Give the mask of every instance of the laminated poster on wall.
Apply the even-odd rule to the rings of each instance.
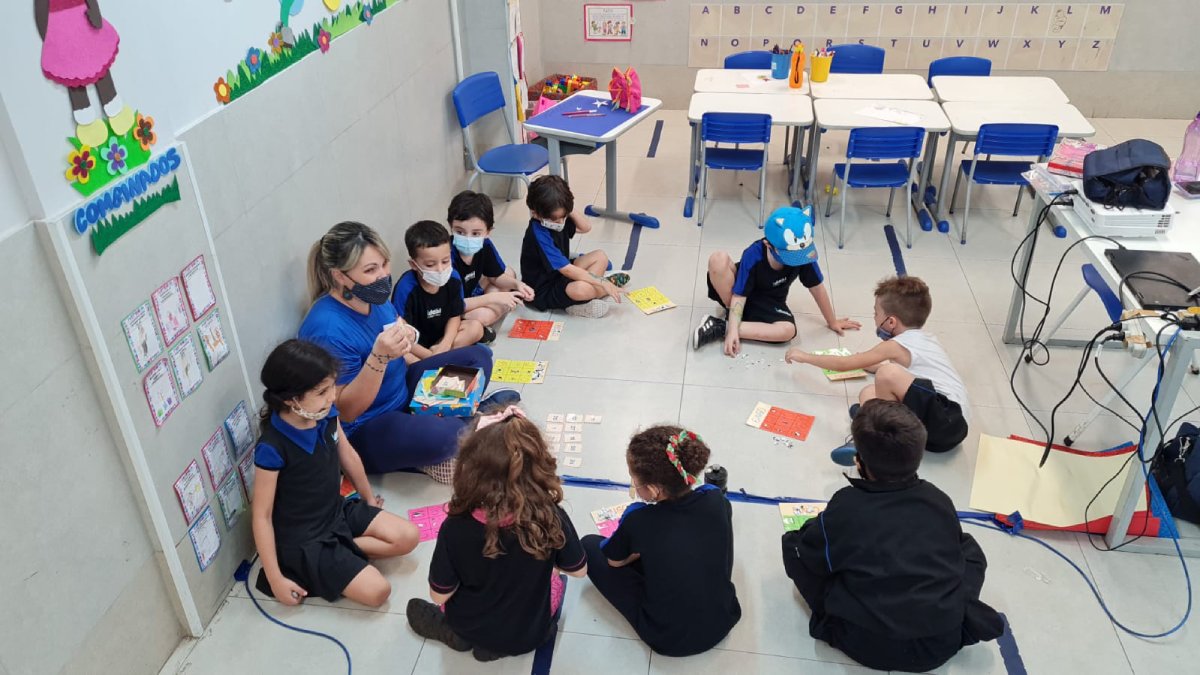
[[[149,369],[143,381],[144,393],[156,427],[161,427],[174,410],[180,405],[180,398],[166,359],[162,359]]]
[[[171,364],[180,389],[181,396],[185,398],[198,389],[203,380],[199,357],[195,342],[190,334],[179,341],[169,352]]]
[[[245,508],[245,502],[239,481],[235,477],[231,477],[217,489],[218,500],[227,529],[232,530]]]
[[[225,339],[221,325],[219,310],[215,309],[208,316],[197,324],[197,331],[209,370],[211,371],[229,355],[230,351],[228,344]]]
[[[216,299],[202,254],[192,261],[182,270],[181,277],[193,319],[198,320],[208,311],[216,305]]]
[[[247,407],[245,401],[240,401],[234,409],[227,417],[224,424],[232,442],[235,454],[239,455],[249,449],[254,439]]]
[[[222,432],[219,428],[208,440],[201,449],[201,453],[207,467],[211,483],[215,491],[218,487],[234,469],[233,458]]]
[[[163,347],[156,330],[150,302],[146,301],[135,310],[122,320],[122,326],[138,372],[142,372],[162,351]]]
[[[220,535],[216,520],[211,508],[206,508],[189,530],[189,534],[201,572],[205,571],[216,557],[219,551],[221,543]]]
[[[161,286],[153,293],[152,298],[159,326],[165,341],[169,346],[190,327],[190,320],[188,316],[181,286],[177,277],[172,277]]]
[[[238,464],[239,474],[247,496],[252,499],[254,494],[255,472],[256,468],[254,464],[254,453],[252,449],[244,455]]]
[[[192,460],[184,471],[177,479],[173,485],[186,522],[190,525],[205,507],[206,499],[201,472],[196,461]]]

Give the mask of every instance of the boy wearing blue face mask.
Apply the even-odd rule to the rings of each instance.
[[[823,276],[818,265],[810,206],[803,209],[785,206],[775,210],[764,224],[764,237],[747,246],[738,264],[725,252],[715,252],[709,257],[707,279],[708,297],[728,310],[726,320],[716,316],[707,316],[694,332],[693,348],[698,349],[705,344],[724,340],[724,354],[734,358],[740,351],[740,339],[772,343],[789,343],[797,334],[795,322],[786,300],[792,283],[798,279],[810,292],[830,329],[841,335],[845,329],[860,329],[860,324],[847,318],[838,318],[823,282]]]
[[[395,286],[392,297],[392,304],[398,314],[419,331],[418,343],[413,346],[412,353],[419,359],[477,343],[484,335],[483,326],[479,321],[463,318],[465,307],[462,283],[451,262],[451,234],[438,222],[424,220],[414,224],[405,232],[405,243],[410,256],[410,270],[400,277]]]
[[[939,453],[949,451],[960,444],[968,432],[969,402],[964,384],[936,336],[922,329],[931,313],[932,301],[928,286],[916,276],[890,277],[878,283],[874,292],[874,321],[881,343],[870,350],[847,356],[815,355],[793,347],[784,357],[790,363],[807,363],[823,369],[842,371],[864,369],[875,372],[875,382],[863,388],[859,395],[859,403],[850,407],[850,417],[855,418],[862,403],[875,398],[903,403],[919,417],[927,430],[926,450]],[[856,447],[850,442],[832,451],[832,460],[844,466],[854,466]]]
[[[605,252],[599,249],[570,258],[570,241],[575,235],[590,232],[592,226],[586,217],[573,211],[574,205],[573,195],[565,180],[558,176],[547,175],[534,180],[529,188],[526,203],[531,213],[531,219],[522,242],[521,269],[523,279],[536,292],[529,304],[538,310],[565,309],[570,315],[599,318],[606,314],[609,306],[604,298],[620,302],[624,291],[620,288],[629,282],[629,275],[623,272],[608,274],[609,262]]]
[[[491,342],[495,335],[491,327],[502,321],[504,316],[518,305],[533,300],[536,294],[530,286],[518,280],[513,269],[507,266],[489,237],[494,227],[493,204],[487,195],[467,190],[455,196],[448,207],[447,220],[453,236],[451,256],[454,268],[462,281],[465,303],[464,319],[479,321],[484,327],[484,343]]]

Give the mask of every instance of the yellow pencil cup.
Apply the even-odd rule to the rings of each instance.
[[[818,56],[811,57],[811,80],[818,83],[827,81],[832,64],[833,56]]]

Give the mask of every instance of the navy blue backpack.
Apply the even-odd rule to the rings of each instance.
[[[1176,436],[1161,449],[1154,458],[1151,465],[1151,472],[1173,516],[1194,523],[1200,523],[1200,454],[1196,450],[1200,429],[1193,424],[1184,422],[1181,426]]]
[[[1171,189],[1169,176],[1170,160],[1161,146],[1145,139],[1133,139],[1102,150],[1096,150],[1084,156],[1083,171],[1083,191],[1088,200],[1096,204],[1120,208],[1129,207],[1158,210],[1166,205]]]

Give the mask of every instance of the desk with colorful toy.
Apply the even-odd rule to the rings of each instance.
[[[791,88],[787,79],[772,79],[770,69],[699,69],[696,75],[694,86],[694,93],[764,94],[778,94],[805,95],[809,93],[809,84],[807,76],[799,88]]]
[[[917,116],[912,125],[924,128],[927,133],[923,163],[920,174],[920,187],[916,194],[924,194],[931,176],[939,135],[950,129],[950,123],[940,106],[932,100],[905,100],[901,99],[881,100],[848,98],[844,99],[819,99],[814,101],[815,125],[809,152],[810,165],[808,195],[815,195],[813,188],[819,156],[821,133],[832,130],[902,126],[897,123],[863,113],[875,108],[890,109]],[[932,229],[932,219],[919,204],[914,203],[919,222],[924,230]]]
[[[698,180],[697,165],[700,146],[700,122],[704,114],[710,112],[756,113],[771,115],[773,126],[795,127],[797,141],[790,150],[793,155],[789,166],[804,166],[803,162],[796,161],[799,150],[799,139],[805,130],[811,128],[814,119],[811,100],[807,95],[787,93],[760,94],[750,96],[739,93],[694,93],[689,104],[688,117],[691,124],[691,143],[689,167],[689,187],[684,208],[684,217],[691,217]],[[794,201],[800,188],[801,172],[793,171],[789,195]]]
[[[1154,341],[1159,338],[1165,353],[1165,364],[1154,406],[1164,421],[1175,409],[1177,400],[1200,344],[1200,331],[1174,329],[1156,315],[1141,317],[1129,324]],[[1145,485],[1145,474],[1141,469],[1127,472],[1106,539],[1108,547],[1122,546],[1123,550],[1171,555],[1175,552],[1174,545],[1166,538],[1143,538],[1125,544],[1126,535]],[[1120,239],[1130,249],[1193,252],[1200,251],[1200,201],[1190,201],[1172,197],[1171,204],[1177,211],[1171,231],[1154,237]],[[1131,309],[1141,308],[1137,300],[1103,252],[1116,246],[1106,239],[1089,239],[1078,246],[1112,289],[1121,289],[1122,306]],[[1055,205],[1051,210],[1052,217],[1067,229],[1067,238],[1075,241],[1094,234],[1072,207]],[[1017,329],[1023,310],[1025,294],[1014,282],[1003,337],[1006,344],[1021,344]],[[1035,189],[1032,201],[1027,233],[1038,227],[1038,213],[1052,200],[1049,196]],[[1015,273],[1017,278],[1027,279],[1034,251],[1029,245],[1021,250]],[[1146,424],[1142,448],[1156,448],[1162,438],[1157,423]],[[1200,539],[1182,536],[1178,543],[1186,556],[1200,558]],[[1082,347],[1087,341],[1048,337],[1041,340],[1048,347]],[[1157,360],[1152,351],[1145,358]]]
[[[646,214],[617,211],[617,138],[654,113],[662,104],[661,100],[643,97],[640,108],[634,113],[618,108],[613,110],[610,93],[586,90],[577,93],[526,121],[525,128],[546,138],[549,152],[549,172],[557,176],[561,170],[560,142],[564,140],[605,145],[606,161],[606,204],[602,209],[590,204],[584,211],[590,216],[623,220],[651,228],[659,227],[658,220]]]
[[[949,220],[942,220],[943,206],[946,206],[944,196],[949,186],[949,179],[958,166],[953,157],[953,150],[958,141],[976,139],[981,125],[996,123],[1050,124],[1057,126],[1059,138],[1086,138],[1095,135],[1095,129],[1074,105],[1066,103],[1047,103],[1032,101],[952,101],[941,104],[945,115],[951,121],[951,132],[948,140],[940,186],[937,191],[925,190],[920,193],[933,211],[939,232],[950,232]],[[922,229],[930,230],[923,221]]]

